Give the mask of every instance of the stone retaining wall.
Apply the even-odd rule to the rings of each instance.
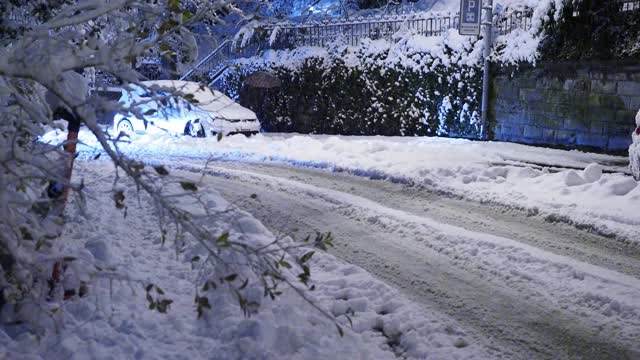
[[[622,151],[627,149],[631,142],[631,133],[635,127],[634,117],[640,107],[640,64],[601,63],[579,64],[541,64],[534,68],[518,69],[513,77],[506,68],[493,79],[492,100],[493,138],[497,140],[561,146],[575,148],[597,149],[609,151]]]

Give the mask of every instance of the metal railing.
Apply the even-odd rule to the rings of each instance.
[[[192,68],[180,77],[180,80],[195,81],[205,81],[210,87],[221,77],[235,59],[242,57],[250,57],[256,55],[263,44],[255,43],[241,49],[235,47],[234,41],[230,40],[225,40],[216,48]]]
[[[225,40],[216,48],[204,58],[200,61],[191,69],[181,76],[179,80],[191,80],[196,77],[204,75],[208,77],[214,73],[218,72],[221,67],[224,67],[227,61],[231,59],[232,45],[232,40]]]
[[[324,21],[319,23],[303,24],[284,24],[270,26],[266,28],[268,34],[276,32],[275,41],[271,42],[271,47],[276,49],[303,46],[326,46],[332,44],[350,45],[354,46],[359,44],[362,39],[385,39],[389,40],[401,29],[412,29],[415,33],[425,36],[439,36],[450,29],[459,27],[459,14],[451,14],[415,13],[407,15],[399,15],[381,18],[364,18],[347,21]],[[518,29],[528,30],[532,27],[533,10],[526,8],[522,10],[511,10],[504,14],[494,16],[497,34],[502,35]]]
[[[508,13],[494,16],[494,30],[499,35],[505,35],[513,31],[520,29],[527,31],[532,28],[533,11],[532,9],[526,8],[527,9],[510,11]]]
[[[234,48],[234,41],[226,40],[181,77],[180,80],[205,81],[211,85],[224,73],[234,58],[254,56],[260,49],[268,47],[275,49],[292,48],[302,46],[326,46],[330,44],[336,44],[356,46],[364,39],[383,39],[392,40],[393,36],[402,29],[412,30],[418,34],[426,36],[439,36],[450,29],[458,27],[459,21],[458,14],[415,13],[407,15],[395,15],[372,18],[358,18],[351,20],[323,21],[319,23],[303,24],[283,24],[270,26],[266,28],[267,37],[275,31],[275,41],[268,45],[264,39],[251,41],[249,46],[241,49]],[[494,16],[497,34],[505,34],[518,29],[530,30],[532,23],[532,9],[511,10],[506,14]]]
[[[420,16],[420,14],[414,14],[410,16],[394,16],[382,18],[366,18],[347,21],[325,21],[318,23],[295,25],[278,25],[267,27],[267,33],[276,32],[276,37],[274,42],[270,44],[272,48],[287,48],[301,46],[325,46],[336,43],[354,46],[359,44],[362,39],[392,39],[393,35],[403,28],[412,29],[419,34],[427,36],[436,36],[441,35],[449,29],[457,27],[459,22],[458,15],[447,14],[440,16]]]

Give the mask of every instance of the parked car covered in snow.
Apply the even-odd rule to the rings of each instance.
[[[114,116],[113,123],[113,128],[117,134],[121,132],[130,133],[158,133],[165,132],[188,135],[195,137],[215,136],[219,134],[226,135],[241,133],[247,135],[257,134],[260,130],[260,124],[254,112],[241,106],[222,93],[211,89],[201,84],[193,82],[172,80],[144,81],[140,85],[130,85],[122,90],[122,94],[119,102],[129,109],[135,110],[128,113],[119,113]]]
[[[635,130],[632,134],[632,139],[633,141],[629,149],[630,169],[635,179],[640,181],[640,109],[635,118],[637,126]]]

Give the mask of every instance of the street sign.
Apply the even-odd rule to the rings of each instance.
[[[460,10],[459,33],[462,35],[468,35],[477,36],[480,32],[481,16],[482,0],[461,0]]]

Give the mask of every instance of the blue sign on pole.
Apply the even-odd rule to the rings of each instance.
[[[480,32],[481,16],[482,0],[461,0],[460,12],[459,31],[461,35],[473,35],[477,36]]]

